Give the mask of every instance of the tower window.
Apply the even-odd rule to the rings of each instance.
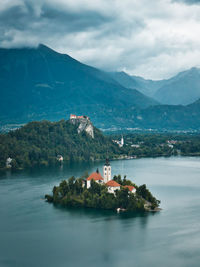
[[[105,172],[107,170],[106,166],[105,168]]]

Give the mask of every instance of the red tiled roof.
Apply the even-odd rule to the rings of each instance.
[[[103,179],[100,173],[95,172],[91,174],[87,179],[88,181],[93,179],[94,180],[103,180]]]
[[[126,185],[123,187],[130,189],[128,190],[132,192],[133,188],[134,189],[136,188],[133,186]]]
[[[105,185],[107,186],[114,187],[120,187],[120,183],[119,185],[116,181],[113,180],[108,181]]]

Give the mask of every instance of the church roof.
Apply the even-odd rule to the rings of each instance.
[[[120,187],[120,183],[119,185],[116,181],[113,180],[108,181],[105,185],[111,187]]]
[[[131,190],[131,193],[134,188],[135,190],[135,187],[133,186],[125,185],[124,188],[128,188],[130,192]]]
[[[100,173],[98,172],[93,172],[87,179],[88,181],[93,179],[94,180],[103,180],[103,179]]]

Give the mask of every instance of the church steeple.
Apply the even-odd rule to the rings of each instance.
[[[109,162],[109,159],[106,159],[106,161],[104,165],[103,170],[104,182],[107,183],[110,179],[111,181],[111,166]]]
[[[119,147],[123,147],[124,145],[124,139],[122,134],[121,141],[119,143]]]

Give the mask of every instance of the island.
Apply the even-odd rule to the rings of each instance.
[[[53,186],[53,195],[45,195],[45,199],[50,203],[59,204],[65,207],[72,207],[81,208],[79,207],[90,208],[111,210],[124,211],[160,211],[159,207],[160,201],[155,198],[147,188],[145,184],[138,186],[130,180],[128,180],[125,175],[122,180],[121,175],[114,175],[113,179],[111,179],[111,166],[108,159],[107,159],[104,165],[103,170],[103,178],[98,169],[94,172],[88,176],[87,174],[80,178],[71,177],[67,180],[63,180],[58,186]]]

